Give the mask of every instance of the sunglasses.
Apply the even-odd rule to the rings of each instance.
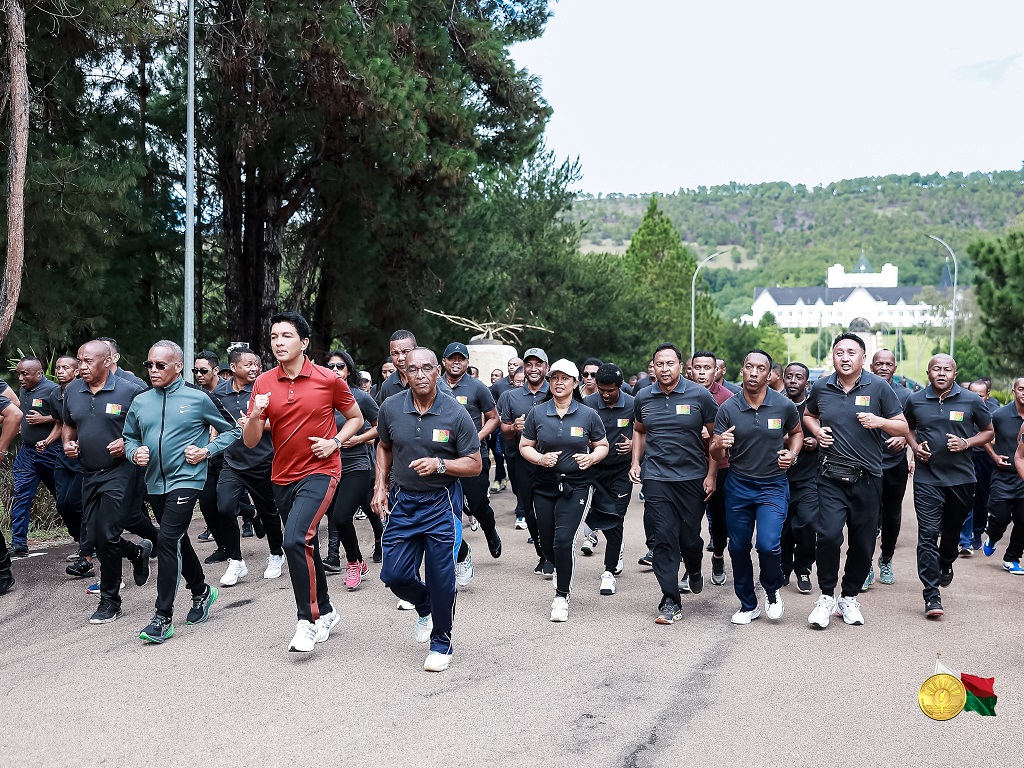
[[[146,369],[151,371],[155,369],[156,370],[162,371],[168,368],[171,364],[159,361],[152,361],[146,360],[143,365]]]
[[[210,368],[193,368],[191,372],[195,375],[200,375],[205,376],[213,370]]]
[[[348,365],[344,362],[336,362],[334,363],[328,363],[327,367],[332,370],[344,370]]]
[[[596,378],[596,372],[583,372],[582,374],[582,378]]]

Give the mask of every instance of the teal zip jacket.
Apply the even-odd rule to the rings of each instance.
[[[150,460],[145,470],[147,490],[150,494],[161,495],[180,489],[202,489],[206,481],[208,460],[192,465],[185,460],[184,450],[191,445],[206,448],[212,457],[241,437],[241,428],[223,416],[209,395],[202,390],[186,386],[180,377],[166,388],[160,389],[154,388],[140,393],[132,403],[125,421],[124,434],[127,459],[134,462],[134,454],[144,445],[150,449]],[[220,433],[212,442],[209,438],[210,426]]]

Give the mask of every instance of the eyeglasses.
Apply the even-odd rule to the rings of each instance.
[[[590,372],[584,371],[582,374],[582,378],[596,378],[596,372]]]
[[[210,368],[193,368],[191,372],[195,375],[200,375],[205,376],[213,370]]]
[[[436,365],[427,364],[421,367],[407,367],[406,372],[409,378],[417,377],[421,375],[426,377],[432,374],[437,367]]]
[[[336,362],[334,363],[328,363],[327,366],[329,369],[336,370],[341,370],[346,368],[347,364],[344,362]]]
[[[148,360],[144,362],[144,366],[146,369],[151,371],[155,369],[161,371],[162,371],[168,368],[170,364],[164,362],[158,361],[150,361]]]

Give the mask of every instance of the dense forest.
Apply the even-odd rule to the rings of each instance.
[[[924,236],[929,233],[947,241],[959,256],[962,284],[970,284],[974,271],[966,246],[981,236],[1000,234],[1016,223],[1024,210],[1024,170],[987,173],[913,174],[851,179],[813,188],[781,182],[750,185],[734,184],[656,195],[660,209],[666,213],[686,243],[702,256],[725,250],[701,272],[721,313],[730,319],[749,311],[755,287],[766,285],[822,285],[827,267],[839,262],[850,269],[863,253],[876,269],[887,261],[899,266],[902,285],[939,285],[946,251]],[[581,195],[570,216],[584,225],[581,247],[590,251],[621,251],[640,224],[651,195]]]

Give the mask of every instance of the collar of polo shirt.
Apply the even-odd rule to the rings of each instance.
[[[961,387],[954,381],[952,386],[948,392],[940,399],[944,400],[957,395],[963,391]],[[940,396],[935,392],[930,382],[925,388],[925,398],[939,400]]]
[[[413,401],[411,388],[404,391],[405,398],[404,403],[404,412],[409,413],[419,413],[414,404]],[[436,392],[434,401],[428,409],[424,413],[440,414],[441,402],[442,393]]]

